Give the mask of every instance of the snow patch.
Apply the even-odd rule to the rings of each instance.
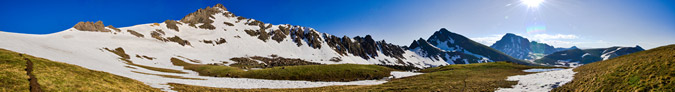
[[[554,68],[550,69],[532,69],[522,70],[525,72],[546,72],[551,71],[564,70],[561,68]]]
[[[393,78],[400,78],[414,76],[419,75],[424,73],[407,72],[397,71],[393,71],[389,74],[391,74]]]
[[[511,86],[514,88],[497,88],[499,89],[495,91],[497,92],[547,92],[553,89],[561,86],[568,82],[572,81],[573,77],[576,72],[572,71],[574,69],[573,68],[569,69],[565,69],[561,70],[544,72],[532,74],[511,76],[506,79],[509,81],[518,81],[518,83],[519,84]]]

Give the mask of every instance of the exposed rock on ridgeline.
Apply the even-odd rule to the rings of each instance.
[[[384,40],[380,41],[374,41],[370,35],[366,35],[365,37],[359,37],[361,36],[353,37],[354,41],[346,36],[343,36],[342,38],[332,35],[324,34],[325,41],[328,43],[329,47],[333,48],[335,51],[342,55],[347,55],[347,53],[350,53],[356,56],[359,56],[365,59],[373,58],[379,56],[377,52],[377,50],[381,51],[385,56],[393,57],[398,59],[402,59],[404,58],[402,54],[405,53],[403,49],[400,46],[387,43]]]
[[[102,32],[111,32],[111,30],[105,28],[104,24],[100,21],[94,22],[96,23],[92,22],[86,21],[88,22],[80,22],[78,23],[74,26],[72,27],[74,28],[81,31],[85,31]],[[111,25],[110,27],[112,27]]]
[[[126,31],[137,37],[142,38],[144,37],[144,35],[137,32],[133,30],[128,30]]]
[[[118,32],[122,32],[121,31],[120,29],[113,27],[115,26],[109,25],[107,27],[114,30]]]
[[[177,36],[171,37],[163,37],[165,33],[164,31],[157,29],[159,30],[152,31],[151,36],[151,37],[161,41],[168,42],[174,42],[180,44],[181,46],[190,45],[191,45],[189,41],[183,39]]]
[[[216,18],[211,15],[213,15],[217,13],[221,13],[221,9],[226,11],[227,10],[222,4],[218,4],[213,7],[208,7],[204,9],[200,9],[195,12],[189,14],[180,20],[181,22],[186,23],[190,26],[194,27],[198,27],[195,25],[201,23],[203,24],[199,26],[199,28],[206,29],[210,29],[212,30],[216,28],[211,24],[214,22],[214,21],[209,18]]]
[[[178,32],[179,30],[178,26],[177,25],[177,24],[181,24],[181,25],[183,24],[174,20],[167,20],[163,22],[166,23],[166,27],[170,29],[172,29]]]
[[[224,44],[228,41],[238,42],[227,37],[206,37],[208,38],[195,37],[200,40],[194,40],[193,33],[200,33],[198,32],[186,32],[194,30],[190,27],[193,27],[202,30],[216,30],[214,29],[229,31],[224,33],[239,32],[243,32],[264,42],[272,40],[285,45],[284,41],[290,42],[298,47],[307,46],[314,49],[330,48],[336,51],[341,56],[331,56],[332,58],[323,58],[318,61],[328,60],[336,62],[342,61],[343,56],[347,57],[352,56],[356,56],[367,60],[374,59],[389,59],[379,61],[381,62],[385,61],[392,64],[408,64],[395,62],[404,60],[408,57],[403,57],[407,50],[399,46],[388,43],[383,40],[379,41],[373,39],[370,35],[351,37],[346,36],[342,37],[338,37],[333,35],[322,33],[312,28],[295,25],[286,24],[274,25],[257,20],[235,15],[227,10],[221,3],[217,5],[200,9],[187,15],[180,20],[166,20],[161,23],[155,23],[150,25],[151,29],[138,29],[134,27],[120,29],[138,38],[145,38],[146,34],[148,39],[158,40],[164,42],[177,43],[183,46],[187,45],[192,46],[190,42],[199,42],[215,46]],[[108,32],[118,33],[117,29],[109,25],[107,29],[101,22],[83,22],[75,26],[79,29],[88,28],[95,31],[102,30]],[[198,35],[209,35],[211,34],[202,33]],[[234,38],[242,38],[238,34]],[[211,32],[220,35],[221,32]],[[322,46],[324,42],[329,46]],[[391,58],[380,58],[382,56]]]

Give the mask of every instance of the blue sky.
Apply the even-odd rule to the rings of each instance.
[[[669,44],[675,44],[675,1],[671,0],[546,0],[536,8],[522,4],[520,0],[338,0],[334,1],[322,0],[178,0],[10,0],[1,0],[0,8],[0,31],[36,34],[46,34],[61,31],[69,28],[79,21],[102,21],[107,25],[122,27],[146,23],[161,22],[168,19],[178,20],[189,13],[201,8],[219,3],[224,4],[229,10],[237,15],[255,19],[274,24],[287,24],[298,25],[315,28],[319,31],[335,35],[360,36],[370,34],[376,39],[385,39],[389,42],[400,45],[409,45],[412,40],[429,37],[434,31],[445,28],[473,39],[489,46],[506,33],[514,33],[536,41],[552,44],[557,47],[563,47],[578,46],[584,48],[596,48],[614,46],[631,46],[640,45],[646,48],[651,48]]]

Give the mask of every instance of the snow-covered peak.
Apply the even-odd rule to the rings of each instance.
[[[313,28],[287,24],[274,25],[257,20],[235,15],[220,4],[214,6],[201,9],[187,15],[180,20],[167,20],[162,22],[142,24],[126,27],[116,28],[112,26],[104,26],[104,22],[86,22],[78,23],[74,27],[61,32],[44,35],[37,35],[0,32],[0,48],[6,49],[52,60],[81,66],[89,69],[107,72],[131,78],[145,82],[154,87],[165,87],[167,82],[174,82],[194,85],[216,87],[238,87],[251,88],[244,85],[212,85],[216,83],[225,84],[233,80],[242,82],[259,81],[254,79],[218,78],[199,76],[197,73],[185,70],[180,66],[173,65],[170,59],[176,57],[198,61],[192,63],[205,64],[218,64],[229,65],[237,62],[231,58],[252,57],[280,57],[292,59],[298,59],[312,63],[329,64],[370,64],[404,66],[410,66],[420,68],[431,67],[449,64],[445,62],[439,62],[419,55],[409,50],[405,50],[400,46],[388,43],[383,40],[375,42],[370,35],[363,37],[350,37],[344,36],[340,37],[321,32]],[[131,57],[127,61],[137,65],[176,70],[188,73],[186,74],[178,74],[155,71],[141,67],[132,66],[119,59],[121,57],[110,51],[106,49],[120,48]],[[203,78],[208,80],[193,80],[164,78],[155,76],[136,73],[131,71],[189,77]],[[293,88],[288,86],[269,86],[270,88]],[[303,87],[327,86],[328,84],[308,86]],[[291,83],[304,83],[302,82],[287,82]],[[267,86],[256,88],[269,88]]]

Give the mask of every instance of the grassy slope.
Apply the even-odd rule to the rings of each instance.
[[[26,69],[26,62],[20,57],[18,57],[18,53],[11,53],[8,51],[4,50],[0,50],[0,92],[21,91],[29,91],[29,85],[28,78],[29,78],[24,69]]]
[[[25,54],[24,57],[28,58],[35,64],[33,73],[36,77],[43,91],[160,91],[157,89],[153,88],[138,81],[123,77],[99,71],[89,70],[85,68],[74,65],[51,61],[46,59],[34,57]],[[0,80],[0,91],[28,91],[29,86],[26,73],[24,70],[26,67],[26,62],[18,53],[2,49],[0,49]]]
[[[287,80],[298,80],[321,81],[348,81],[370,79],[377,79],[386,77],[390,75],[390,73],[393,69],[381,66],[373,65],[345,64],[321,65],[309,65],[289,66],[268,68],[257,70],[253,70],[245,71],[241,69],[233,67],[216,65],[191,64],[176,58],[172,58],[171,60],[174,65],[181,66],[188,70],[192,70],[197,72],[203,76],[233,77],[255,78],[260,79]]]
[[[554,91],[565,91],[563,92],[572,91],[582,92],[595,91],[645,91],[668,92],[675,91],[675,65],[675,45],[668,45],[670,46],[665,46],[618,57],[609,60],[596,62],[584,65],[573,70],[577,72],[573,81],[553,90]]]
[[[313,88],[282,89],[240,89],[218,88],[195,86],[171,83],[173,90],[181,91],[196,92],[221,91],[300,91],[304,92],[309,91],[339,91],[354,92],[377,91],[412,91],[416,92],[435,91],[446,91],[457,92],[462,90],[471,92],[480,91],[493,91],[500,87],[505,88],[516,84],[516,81],[506,81],[505,79],[509,76],[527,74],[529,74],[521,71],[522,69],[536,68],[535,67],[502,62],[494,62],[490,63],[467,64],[459,65],[451,65],[438,68],[432,68],[421,71],[430,72],[421,75],[390,80],[392,81],[383,84],[377,85],[344,86],[333,86]]]

